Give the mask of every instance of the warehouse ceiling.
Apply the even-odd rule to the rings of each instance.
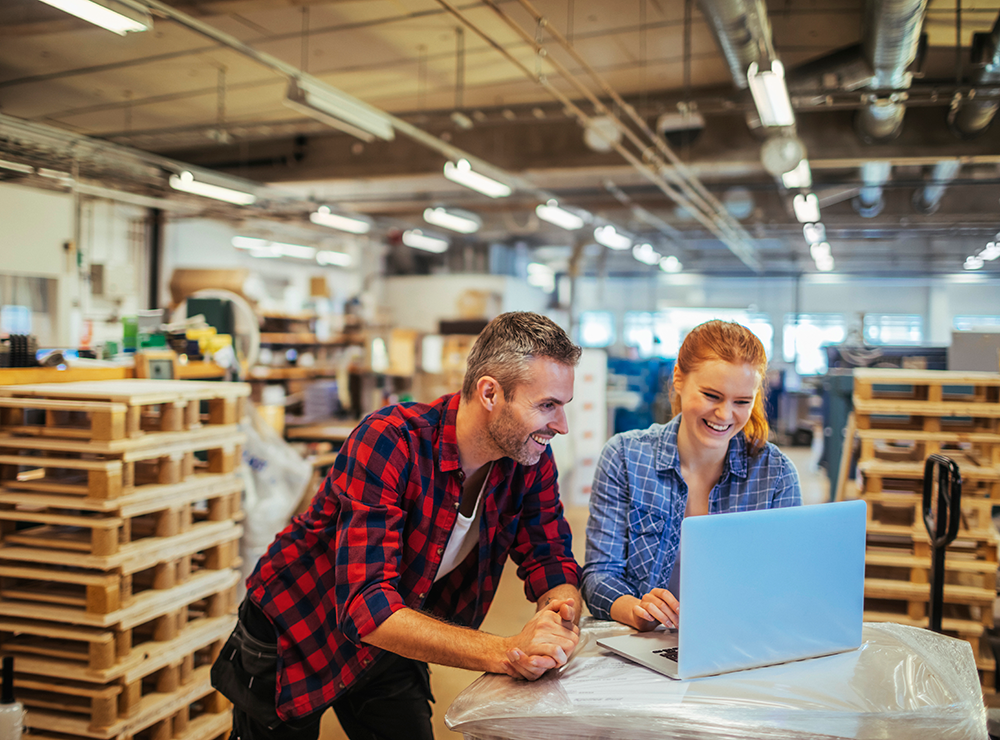
[[[432,269],[436,261],[460,267],[463,247],[509,244],[562,272],[649,275],[660,269],[594,243],[593,227],[610,224],[664,256],[676,256],[686,271],[729,275],[814,273],[819,269],[792,206],[795,195],[816,194],[837,274],[918,275],[962,272],[966,258],[983,250],[1000,228],[1000,131],[986,122],[1000,95],[1000,79],[989,65],[1000,0],[510,0],[130,0],[150,8],[153,30],[120,37],[34,0],[0,2],[0,160],[0,179],[66,189],[74,179],[83,195],[101,196],[102,188],[128,193],[134,202],[166,208],[177,217],[199,215],[308,224],[308,213],[319,204],[373,218],[376,234],[395,245],[406,228],[450,233],[423,223],[426,207],[464,208],[483,221],[477,234],[454,238],[449,254],[393,263],[400,269]],[[394,138],[364,141],[284,104],[291,79],[324,83],[390,116]],[[796,114],[794,127],[763,127],[746,84],[746,59],[782,61]],[[260,183],[253,206],[226,206],[169,190],[166,179],[183,164],[219,184]],[[762,147],[792,141],[805,145],[812,185],[787,188],[763,165]],[[442,166],[463,156],[514,187],[510,197],[489,198],[445,179]],[[551,198],[586,215],[588,227],[569,232],[539,219],[534,208]],[[882,136],[885,114],[893,109],[901,123],[896,136]],[[979,274],[1000,275],[1000,261],[985,260]]]

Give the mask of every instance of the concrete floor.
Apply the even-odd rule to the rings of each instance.
[[[491,633],[505,635],[516,634],[534,612],[534,605],[525,600],[521,583],[516,577],[514,565],[508,562],[492,607],[482,628]],[[437,702],[432,706],[435,738],[439,740],[456,740],[462,736],[445,728],[444,715],[455,697],[481,674],[475,672],[441,666],[431,666],[432,688]],[[783,448],[800,473],[804,504],[821,503],[829,499],[829,486],[825,470],[815,468],[813,451],[808,448]],[[578,560],[583,563],[584,535],[588,513],[585,507],[567,508],[566,515],[574,535],[574,551]],[[328,712],[323,722],[320,740],[346,740],[333,712]]]

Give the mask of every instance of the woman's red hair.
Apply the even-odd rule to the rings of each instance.
[[[748,365],[756,371],[758,378],[758,387],[750,417],[743,431],[746,437],[751,454],[757,454],[767,444],[769,429],[764,404],[766,387],[765,382],[767,366],[767,357],[762,343],[749,329],[737,323],[718,320],[712,320],[695,327],[686,337],[678,353],[676,368],[682,375],[688,375],[706,362],[720,360],[736,365]],[[672,392],[673,413],[680,413],[680,396]]]

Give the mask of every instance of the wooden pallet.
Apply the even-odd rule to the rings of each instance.
[[[868,522],[872,525],[901,526],[911,528],[924,527],[923,516],[923,500],[922,493],[903,491],[884,490],[877,493],[866,493],[863,498],[867,503]],[[998,503],[988,497],[962,496],[961,507],[960,532],[983,532],[994,526],[991,518],[993,506]]]
[[[127,630],[167,615],[182,614],[187,604],[210,597],[218,597],[219,605],[213,607],[216,616],[231,612],[230,602],[234,600],[235,587],[241,575],[233,570],[204,570],[195,573],[184,582],[167,589],[151,589],[134,597],[130,604],[117,610],[102,614],[89,612],[84,608],[68,605],[13,601],[0,601],[0,617],[6,617],[98,627],[115,627],[121,630]]]
[[[993,440],[981,436],[1000,434],[1000,375],[993,373],[867,369],[855,369],[854,374],[853,406],[863,443],[874,436],[864,432],[877,432],[882,435],[907,434],[924,431],[928,436],[922,440],[926,454],[936,451],[935,444],[944,440],[934,438],[936,433],[946,433],[952,441],[962,435],[981,435],[979,442],[991,446],[992,461],[1000,463],[1000,446]],[[863,446],[861,458],[867,457]]]
[[[25,722],[32,736],[51,737],[93,738],[97,740],[131,740],[144,731],[156,733],[148,736],[160,738],[165,727],[178,727],[184,732],[190,730],[192,706],[196,717],[208,715],[229,715],[229,703],[210,686],[210,665],[203,665],[191,671],[185,683],[169,691],[155,690],[138,697],[134,704],[128,704],[130,713],[105,727],[92,727],[91,718],[78,712],[48,708],[30,708],[26,713]],[[213,727],[222,727],[226,722],[220,716]],[[123,701],[131,701],[127,696]]]
[[[234,424],[246,414],[246,400],[251,390],[249,384],[140,379],[6,386],[0,387],[0,432],[108,440],[140,437],[147,432],[165,432],[195,429],[203,424],[221,425]],[[39,423],[30,423],[30,410],[45,411]],[[104,408],[102,404],[114,406],[114,410]],[[93,419],[100,419],[98,430]]]
[[[855,435],[861,439],[860,459],[869,460],[882,458],[886,459],[884,454],[887,444],[892,444],[901,449],[908,444],[912,460],[923,460],[931,454],[952,449],[958,449],[978,461],[977,464],[996,465],[998,461],[994,460],[994,451],[1000,447],[1000,433],[955,430],[931,431],[900,429],[885,429],[869,428],[855,431]]]
[[[22,562],[0,561],[0,600],[49,604],[58,604],[80,608],[91,614],[107,614],[129,606],[137,596],[149,590],[171,588],[188,580],[193,574],[202,570],[233,569],[239,562],[239,540],[243,528],[227,519],[228,531],[220,532],[208,547],[177,552],[144,570],[134,573],[117,570],[107,571],[69,566],[40,565]]]
[[[243,489],[243,478],[235,473],[208,473],[196,472],[179,483],[144,485],[128,494],[112,499],[82,497],[69,493],[39,491],[32,487],[23,490],[17,486],[0,487],[0,506],[47,507],[117,515],[129,517],[152,513],[162,508],[165,502],[176,504],[195,504],[200,501],[207,500],[213,491],[226,491],[235,494]],[[211,519],[218,520],[225,518],[220,511],[215,511],[214,498],[208,503],[213,512]],[[240,507],[234,507],[229,516],[234,516]]]
[[[919,583],[928,583],[930,579],[931,557],[929,552],[914,554],[905,550],[886,547],[869,547],[865,556],[866,573],[868,577]],[[997,563],[968,557],[962,557],[960,553],[947,552],[945,562],[945,577],[948,582],[967,585],[977,585],[987,589],[995,585],[997,570]]]
[[[197,712],[192,714],[189,708],[182,718],[182,710],[172,717],[166,718],[131,736],[125,736],[130,740],[227,740],[232,730],[232,714],[227,710],[211,713]],[[30,736],[33,740],[78,740],[81,736],[49,732],[32,729]]]
[[[108,683],[116,679],[148,674],[162,666],[174,663],[194,644],[200,648],[216,640],[227,638],[233,627],[235,619],[233,615],[210,616],[213,609],[205,598],[186,606],[180,618],[175,615],[155,618],[148,623],[129,630],[123,630],[55,625],[35,620],[0,619],[0,644],[5,653],[16,655],[19,669],[31,674],[60,677],[86,682]],[[165,620],[174,620],[177,625],[161,624]]]
[[[121,545],[116,553],[106,556],[99,556],[65,550],[54,550],[10,544],[0,545],[0,562],[27,563],[39,563],[61,567],[77,567],[105,571],[117,570],[125,574],[134,573],[150,568],[160,563],[176,559],[190,553],[209,548],[230,536],[233,521],[240,521],[243,512],[239,512],[232,520],[213,521],[199,520],[189,530],[170,537],[150,537]]]
[[[857,368],[853,371],[854,394],[857,398],[870,399],[940,401],[974,403],[981,402],[1000,402],[1000,375],[993,372],[921,370],[869,368]]]
[[[242,482],[235,476],[226,476],[223,487],[213,484],[210,476],[203,476],[191,485],[175,487],[181,492],[158,500],[143,495],[141,502],[124,498],[109,500],[126,504],[115,509],[96,510],[76,507],[74,501],[46,499],[33,494],[16,494],[4,496],[0,504],[0,542],[57,550],[69,550],[100,556],[114,555],[123,545],[151,537],[168,537],[191,530],[197,515],[216,521],[231,520],[240,509]]]
[[[46,453],[100,455],[105,457],[129,461],[155,458],[158,451],[163,454],[212,449],[226,445],[242,444],[245,439],[237,424],[227,424],[186,431],[165,433],[158,435],[147,435],[140,438],[108,441],[95,441],[72,439],[55,439],[33,436],[0,435],[0,448],[24,451],[34,451]]]
[[[88,730],[98,732],[136,714],[143,698],[153,693],[172,694],[189,682],[196,668],[210,664],[218,654],[228,636],[228,632],[208,642],[191,643],[183,647],[183,651],[167,661],[143,661],[120,678],[110,683],[96,683],[46,675],[37,675],[20,668],[16,673],[14,684],[20,700],[31,710],[38,708],[56,711],[60,714],[83,715],[88,721]]]
[[[896,461],[862,458],[857,467],[862,477],[862,492],[864,496],[881,492],[888,486],[887,481],[907,481],[909,490],[921,491],[924,474],[924,464],[923,460],[911,461]],[[943,453],[958,464],[962,481],[963,499],[975,496],[981,497],[986,496],[1000,501],[1000,464],[981,464],[967,454],[953,451],[947,451]],[[890,487],[898,489],[904,487],[894,482]]]
[[[238,465],[245,436],[233,427],[221,427],[163,436],[159,445],[136,445],[124,450],[108,450],[95,443],[0,436],[0,481],[5,491],[29,491],[79,496],[94,499],[112,499],[133,493],[140,487],[148,485],[168,485],[181,482],[200,472],[224,474],[232,473]],[[195,453],[204,453],[207,461],[201,462]]]

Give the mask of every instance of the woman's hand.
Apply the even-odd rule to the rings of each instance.
[[[629,595],[624,595],[616,599],[611,608],[611,616],[614,620],[632,627],[640,631],[651,631],[661,624],[669,628],[676,628],[679,624],[679,601],[671,592],[663,588],[655,588],[640,598]]]

